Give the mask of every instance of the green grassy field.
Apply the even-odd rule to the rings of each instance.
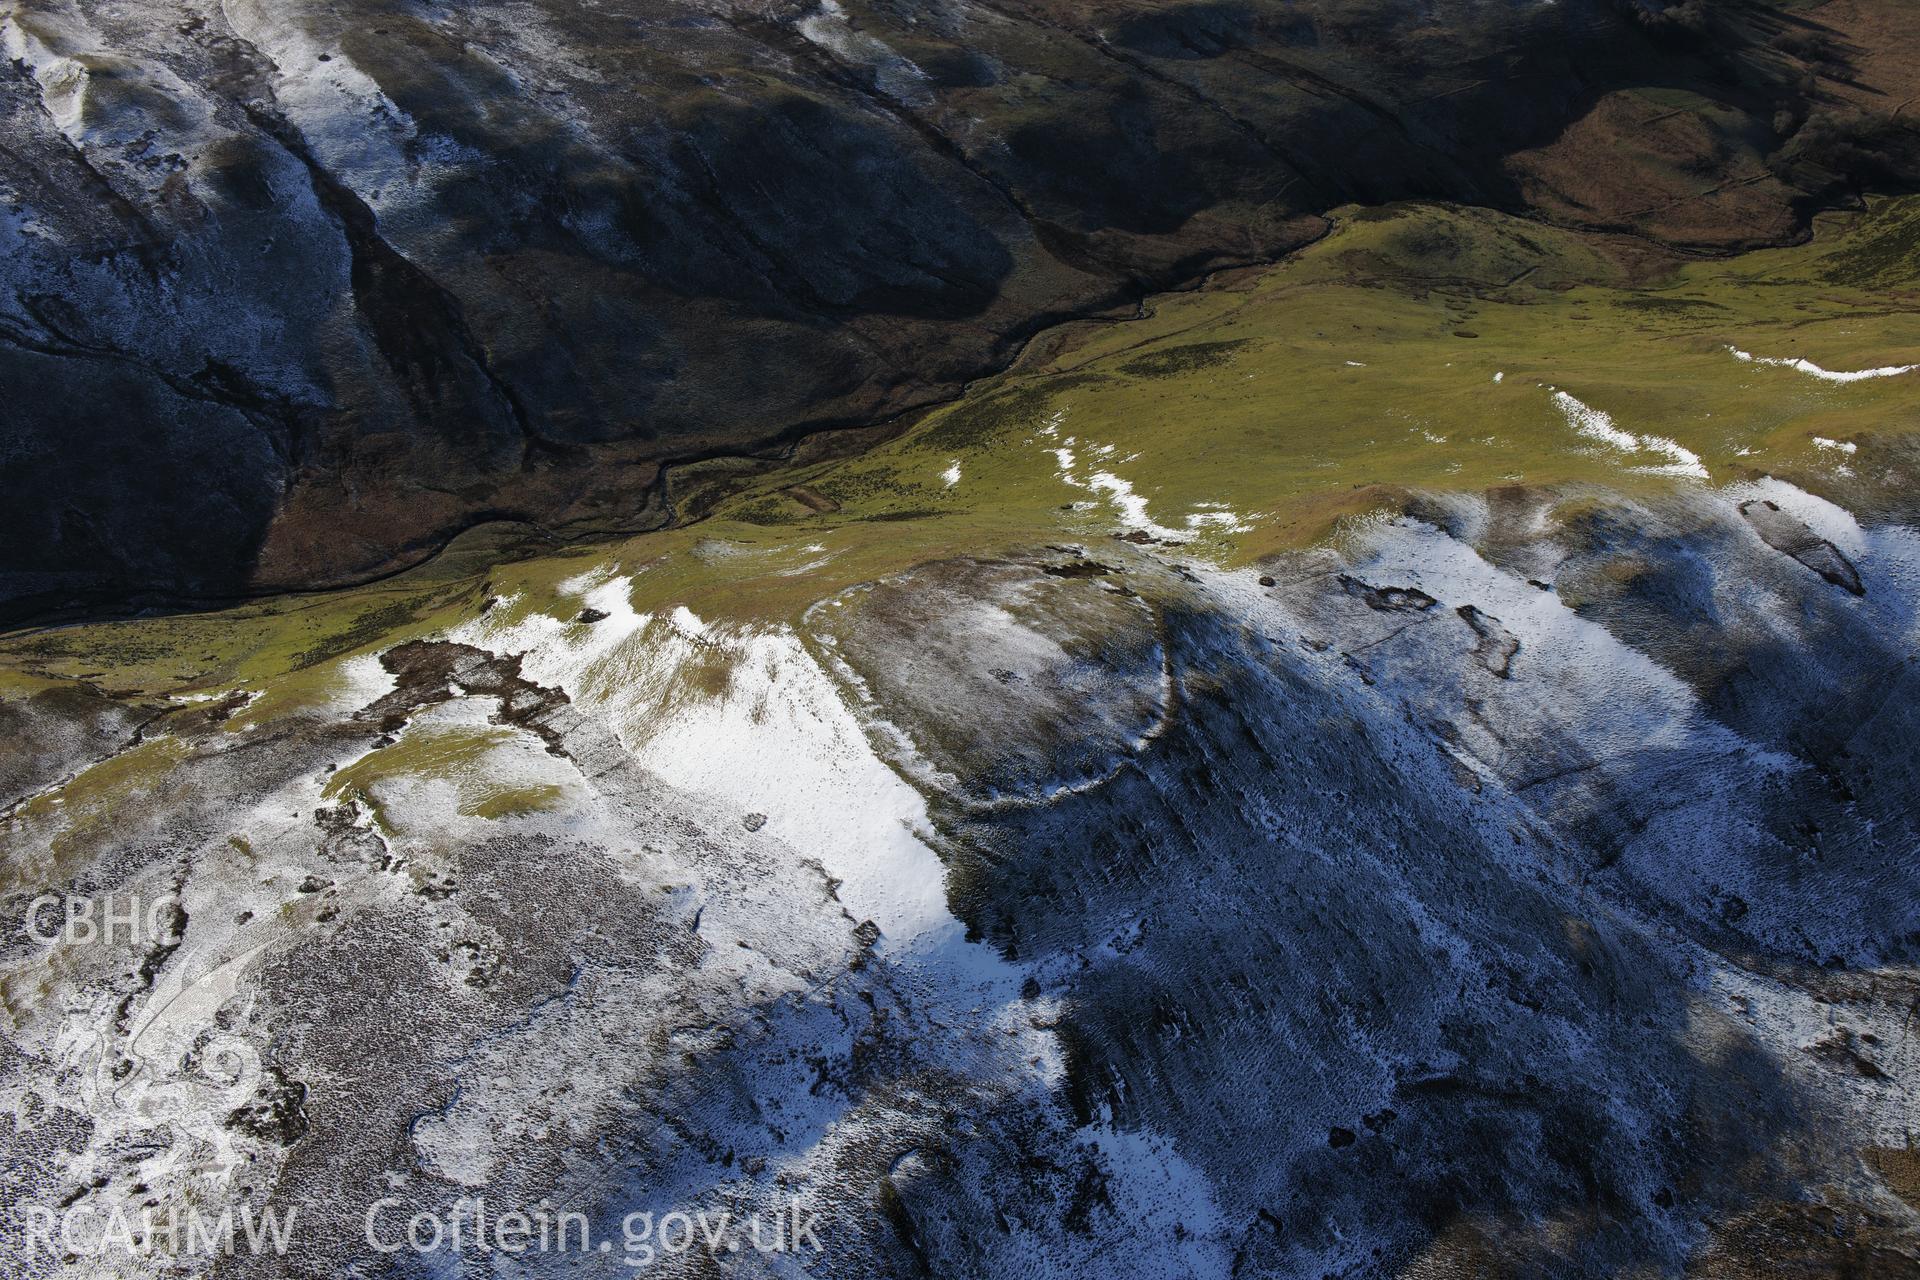
[[[255,603],[222,612],[75,627],[14,636],[0,643],[0,692],[19,698],[50,681],[83,679],[128,696],[244,687],[263,694],[232,723],[253,724],[325,693],[344,658],[472,618],[486,605],[571,618],[580,605],[557,585],[599,565],[634,576],[634,606],[645,613],[684,605],[704,619],[787,620],[824,595],[931,559],[1064,541],[1093,543],[1138,526],[1185,544],[1181,554],[1234,565],[1328,536],[1343,518],[1395,501],[1404,490],[1594,483],[1634,492],[1703,482],[1676,474],[1675,459],[1693,455],[1716,485],[1771,473],[1874,517],[1910,517],[1909,478],[1920,413],[1920,374],[1842,384],[1736,357],[1731,349],[1851,371],[1920,360],[1920,201],[1903,201],[1821,218],[1811,244],[1725,259],[1679,260],[1631,240],[1583,235],[1482,211],[1425,206],[1338,212],[1330,235],[1288,262],[1153,300],[1138,320],[1079,323],[1041,334],[1015,366],[867,453],[739,481],[698,523],[626,540],[493,564],[496,535],[474,533],[429,566],[373,587]],[[1610,415],[1613,431],[1655,446],[1623,448],[1574,429],[1554,390]]]

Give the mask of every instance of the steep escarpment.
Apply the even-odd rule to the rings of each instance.
[[[1059,325],[1008,370],[857,455],[711,467],[672,494],[699,522],[501,559],[481,535],[377,584],[15,634],[0,639],[0,726],[30,753],[0,775],[0,1180],[27,1229],[0,1230],[7,1274],[72,1277],[752,1275],[1003,1277],[1910,1275],[1920,1255],[1912,1017],[1919,991],[1916,451],[1919,201],[1819,217],[1812,243],[1645,271],[1644,243],[1437,202],[1335,212],[1335,229],[1281,266],[1152,299],[1132,323]],[[443,294],[419,296],[413,358],[473,372],[446,390],[484,405],[502,366]],[[198,1209],[288,1225],[280,1250],[109,1231]],[[513,1254],[429,1228],[477,1213],[558,1211],[585,1227]],[[411,271],[362,238],[341,287],[382,296]],[[290,175],[361,238],[365,217],[289,141]],[[743,1220],[802,1211],[814,1229],[779,1258],[753,1247]],[[713,1228],[664,1251],[657,1228],[673,1214]]]
[[[295,1223],[285,1257],[144,1244],[79,1248],[59,1263],[29,1237],[0,1236],[18,1275],[398,1276],[491,1274],[502,1255],[456,1241],[394,1249],[409,1217],[548,1205],[581,1215],[608,1248],[531,1246],[512,1259],[524,1276],[705,1275],[728,1265],[727,1237],[656,1256],[635,1221],[805,1208],[818,1236],[801,1254],[811,1275],[983,1277],[1150,1275],[1428,1275],[1911,1274],[1920,1239],[1902,1170],[1915,1117],[1915,744],[1911,650],[1920,554],[1911,530],[1863,528],[1831,504],[1779,483],[1638,499],[1601,489],[1418,493],[1326,545],[1225,572],[1176,547],[1101,539],[949,559],[832,594],[781,625],[702,619],[615,557],[576,557],[560,581],[451,593],[429,626],[402,625],[307,675],[156,713],[137,746],[107,742],[51,786],[12,781],[0,824],[10,912],[45,890],[88,901],[172,894],[181,909],[174,949],[8,935],[0,953],[9,1022],[0,1137],[18,1199],[91,1216],[192,1203],[275,1211]],[[1772,546],[1740,512],[1767,501],[1856,566],[1858,595]],[[77,710],[28,697],[15,719],[42,727]],[[1705,612],[1720,614],[1711,661],[1689,660]]]
[[[1423,196],[1502,205],[1687,246],[1722,249],[1793,236],[1814,201],[1910,175],[1911,133],[1885,104],[1906,35],[1874,4],[1787,10],[1756,4],[1339,3],[807,5],[287,5],[183,1],[12,6],[6,13],[0,383],[8,392],[7,616],[318,585],[371,576],[415,560],[475,521],[514,520],[549,529],[644,528],[667,520],[660,469],[672,461],[765,450],[813,427],[876,420],[951,394],[1053,318],[1129,304],[1147,289],[1305,244],[1333,205]]]

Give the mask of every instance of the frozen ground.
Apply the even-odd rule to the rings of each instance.
[[[1915,1211],[1899,1197],[1914,1114],[1915,890],[1915,539],[1773,481],[1634,503],[1599,491],[1414,499],[1329,547],[1231,573],[1126,540],[929,565],[822,601],[794,628],[635,612],[633,570],[611,563],[576,575],[548,609],[503,599],[446,633],[347,662],[313,704],[263,721],[222,700],[185,705],[108,762],[24,792],[5,825],[6,857],[75,895],[177,895],[166,938],[46,945],[16,933],[4,953],[9,1198],[108,1213],[187,1204],[300,1207],[287,1258],[141,1256],[151,1275],[631,1275],[629,1253],[375,1253],[364,1215],[452,1214],[462,1198],[577,1209],[614,1240],[628,1214],[807,1207],[823,1224],[807,1275],[1148,1276],[1471,1273],[1488,1256],[1528,1275],[1736,1267],[1764,1252],[1830,1271],[1851,1257],[1893,1274],[1914,1262]],[[796,1258],[717,1249],[653,1259],[660,1274],[798,1274]],[[35,1256],[8,1235],[9,1274],[121,1277],[126,1255]]]

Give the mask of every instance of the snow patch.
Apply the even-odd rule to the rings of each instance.
[[[1564,391],[1554,390],[1552,394],[1553,401],[1576,432],[1584,437],[1628,453],[1652,452],[1664,455],[1670,459],[1668,463],[1639,468],[1648,472],[1681,476],[1705,480],[1710,476],[1700,457],[1670,438],[1655,436],[1637,436],[1619,428],[1610,414],[1584,403]]]
[[[925,72],[881,39],[854,28],[839,0],[822,0],[818,8],[794,25],[803,37],[843,62],[866,68],[874,74],[876,88],[887,97],[909,105],[927,105],[934,101]]]
[[[1182,517],[1183,528],[1176,529],[1160,523],[1149,514],[1147,498],[1135,491],[1131,482],[1109,470],[1094,471],[1083,479],[1075,474],[1078,458],[1073,448],[1056,447],[1047,450],[1055,457],[1059,478],[1066,484],[1102,495],[1118,511],[1122,529],[1163,541],[1181,542],[1196,532],[1205,529],[1217,529],[1232,533],[1246,533],[1253,527],[1222,503],[1213,501],[1195,503],[1196,509]],[[1094,456],[1105,459],[1115,451],[1112,444],[1089,445]],[[1051,435],[1058,424],[1057,420],[1042,431]],[[1120,461],[1133,461],[1139,456],[1135,454]]]
[[[337,669],[337,680],[330,702],[332,707],[348,714],[370,705],[397,688],[397,679],[381,662],[377,655],[363,654],[344,660]]]
[[[1726,349],[1739,361],[1758,365],[1792,369],[1824,381],[1842,384],[1906,375],[1920,369],[1920,364],[1881,367],[1856,371],[1831,371],[1805,358],[1775,358],[1761,357],[1730,346]]]
[[[1573,428],[1583,436],[1628,452],[1636,452],[1639,448],[1638,438],[1617,428],[1610,414],[1587,405],[1564,391],[1553,391],[1553,401]]]
[[[612,566],[602,566],[560,584],[561,597],[571,596],[605,616],[593,625],[536,612],[512,624],[504,620],[514,601],[503,601],[486,615],[450,630],[448,639],[494,652],[521,654],[523,676],[534,683],[566,690],[573,699],[590,698],[609,688],[617,688],[623,679],[626,643],[652,619],[633,610],[631,602],[632,577],[615,574]]]
[[[1156,538],[1178,540],[1181,534],[1154,521],[1148,513],[1146,499],[1134,491],[1130,482],[1110,472],[1101,471],[1091,474],[1083,487],[1107,494],[1115,506],[1119,508],[1123,525],[1131,531],[1141,532]]]

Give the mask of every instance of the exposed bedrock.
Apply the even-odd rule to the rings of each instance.
[[[1772,483],[1750,494],[1686,497],[1653,507],[1600,496],[1502,490],[1482,499],[1414,500],[1407,516],[1359,531],[1344,548],[1272,562],[1263,589],[1191,588],[1142,556],[1088,591],[1124,584],[1157,603],[1172,681],[1172,716],[1098,785],[1034,789],[1022,804],[952,788],[936,795],[956,908],[976,933],[1032,972],[1066,1056],[1065,1096],[1079,1124],[1159,1137],[1213,1192],[1196,1237],[1236,1274],[1609,1274],[1646,1264],[1748,1275],[1766,1238],[1806,1274],[1897,1273],[1915,1265],[1914,1216],[1868,1172],[1875,1159],[1903,1159],[1911,1107],[1893,1087],[1919,954],[1913,656],[1920,545],[1905,531],[1866,532],[1821,500]],[[898,1184],[911,1240],[935,1274],[1000,1274],[992,1154],[917,1166]],[[1790,557],[1742,516],[1751,501],[1794,513],[1796,544],[1844,545],[1863,590]],[[1072,1201],[1069,1233],[1125,1235],[1126,1206],[1096,1182]],[[1032,683],[1009,684],[970,719],[1020,735]],[[859,672],[890,649],[858,650],[860,617],[835,650]],[[880,735],[910,774],[930,759],[884,726]],[[912,612],[953,615],[922,577]],[[967,682],[948,675],[925,694],[948,703]],[[1069,622],[1051,634],[1068,649],[1087,634]]]
[[[1778,482],[1656,499],[1525,489],[1409,500],[1329,546],[1230,573],[1119,540],[926,565],[820,603],[796,631],[636,613],[616,567],[573,578],[549,612],[502,600],[444,632],[343,661],[304,694],[120,708],[87,688],[17,700],[11,724],[47,749],[45,767],[7,779],[0,1089],[10,1189],[19,1203],[300,1206],[299,1246],[287,1259],[231,1257],[182,1270],[223,1276],[488,1275],[488,1256],[373,1252],[364,1215],[387,1196],[382,1238],[481,1195],[499,1212],[544,1201],[588,1214],[615,1252],[525,1257],[525,1275],[628,1275],[619,1226],[628,1213],[775,1211],[798,1197],[821,1218],[816,1276],[1114,1276],[1310,1274],[1612,1275],[1643,1268],[1711,1274],[1909,1274],[1920,1246],[1910,1178],[1920,913],[1913,652],[1920,544]],[[47,947],[15,923],[43,893],[177,895],[176,937]],[[1858,591],[1792,553],[1817,542],[1854,567]],[[195,1068],[220,1044],[254,1067],[231,1081]],[[710,1274],[700,1250],[655,1261],[661,1274]],[[115,1275],[108,1255],[68,1274]]]
[[[1319,233],[1318,212],[1346,202],[1433,197],[1533,208],[1568,222],[1721,250],[1792,236],[1812,203],[1861,184],[1904,182],[1911,136],[1863,107],[1904,64],[1880,53],[1905,37],[1870,4],[1844,10],[1872,41],[1763,4],[1526,3],[1053,3],[476,5],[100,1],[0,9],[5,162],[0,182],[0,385],[7,399],[4,617],[172,601],[359,579],[421,558],[457,529],[491,518],[571,530],[644,527],[668,518],[659,469],[673,460],[765,449],[813,426],[872,421],[950,394],[1050,320],[1123,304],[1219,265],[1272,258]]]

